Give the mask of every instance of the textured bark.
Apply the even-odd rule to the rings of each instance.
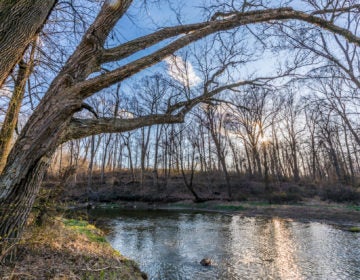
[[[24,225],[31,210],[37,195],[42,180],[49,163],[50,163],[50,157],[43,156],[29,171],[26,177],[12,185],[11,191],[6,199],[0,200],[0,211],[1,215],[0,222],[0,263],[12,247],[18,242],[24,227]],[[50,155],[55,151],[51,150],[48,154]]]
[[[0,131],[0,175],[5,165],[11,148],[13,137],[14,132],[16,127],[21,106],[25,91],[25,86],[29,76],[31,74],[33,67],[35,51],[35,40],[30,54],[30,58],[28,63],[25,63],[22,59],[19,64],[19,68],[16,79],[12,96],[6,113],[5,118]]]
[[[10,151],[14,132],[18,119],[18,115],[20,111],[21,105],[25,90],[24,90],[27,78],[28,66],[22,60],[19,64],[19,70],[17,75],[17,79],[15,83],[15,89],[12,95],[6,114],[5,118],[0,131],[0,175],[6,163],[7,157]]]
[[[88,136],[95,135],[102,133],[120,133],[155,124],[172,123],[178,123],[183,122],[185,116],[181,115],[157,114],[159,115],[152,115],[141,117],[129,119],[100,118],[98,119],[72,119],[66,130],[66,133],[62,141],[66,142],[67,141],[72,139],[76,139],[83,138]]]
[[[1,52],[0,61],[0,89],[14,67],[20,60],[26,48],[36,35],[41,29],[57,0],[45,0],[41,1],[35,0],[23,0],[13,1],[5,0],[0,2],[0,48]]]

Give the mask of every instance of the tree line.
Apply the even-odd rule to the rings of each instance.
[[[179,174],[183,171],[209,172],[216,171],[222,172],[226,181],[230,183],[229,173],[246,176],[264,181],[266,174],[274,181],[298,181],[340,183],[357,186],[359,174],[359,152],[357,140],[346,123],[346,121],[356,126],[357,115],[346,114],[345,120],[338,113],[338,107],[333,107],[336,99],[317,96],[312,91],[302,97],[293,89],[286,88],[283,92],[249,86],[239,94],[230,93],[208,104],[203,104],[192,111],[183,124],[165,124],[148,126],[122,134],[114,133],[98,135],[70,141],[60,147],[56,152],[50,171],[56,174],[71,166],[79,173],[91,175],[95,171],[99,171],[103,182],[107,172],[124,169],[130,171],[134,180],[143,180],[143,174],[153,172],[167,177],[172,172]],[[170,88],[168,81],[160,74],[142,78],[141,84],[146,85],[147,102],[143,105],[134,102],[129,105],[128,111],[145,110],[151,102],[158,102],[153,108],[160,107],[164,92]],[[105,100],[98,96],[93,102],[97,115],[110,118],[113,113],[114,103],[109,97]],[[353,105],[355,101],[350,98],[343,99],[336,105],[345,107]],[[136,95],[144,94],[144,89],[140,88]]]

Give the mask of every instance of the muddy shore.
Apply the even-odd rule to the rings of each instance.
[[[71,208],[76,209],[86,208],[91,209],[101,208],[104,209],[125,209],[129,210],[133,209],[144,210],[157,210],[198,211],[221,212],[225,214],[235,214],[245,216],[278,217],[286,219],[291,219],[303,222],[307,222],[311,221],[318,222],[322,222],[347,227],[360,226],[360,207],[355,205],[323,202],[319,201],[309,201],[305,203],[289,205],[270,204],[261,201],[253,202],[237,202],[215,201],[210,201],[199,203],[195,203],[189,200],[179,201],[180,202],[169,203],[137,202],[119,201],[111,203],[89,203],[72,205]]]

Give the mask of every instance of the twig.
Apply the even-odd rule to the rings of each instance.
[[[118,266],[107,266],[107,267],[96,269],[91,269],[87,267],[86,269],[81,269],[79,270],[86,271],[91,271],[95,272],[102,271],[108,269],[122,269],[122,267]]]
[[[80,269],[83,271],[91,271],[95,272],[102,271],[113,267],[109,266],[107,267],[96,269],[91,269],[87,267],[86,269]]]
[[[11,277],[8,279],[13,279],[14,276],[19,276],[23,275],[24,276],[31,277],[32,279],[36,279],[38,278],[32,275],[27,273],[23,273],[19,272],[20,273],[10,273],[12,274],[8,277]]]

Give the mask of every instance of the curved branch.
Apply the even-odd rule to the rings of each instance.
[[[179,113],[183,114],[187,113],[198,104],[204,102],[212,101],[217,100],[212,97],[224,91],[228,90],[240,92],[240,90],[235,89],[247,85],[262,86],[266,85],[267,82],[289,75],[289,73],[284,73],[284,74],[271,77],[260,77],[250,80],[246,80],[233,83],[225,85],[209,91],[205,88],[203,94],[197,97],[190,99],[186,101],[179,102],[175,104],[168,107],[166,113],[173,113],[180,109]],[[244,109],[248,109],[245,106]]]
[[[338,8],[328,9],[318,10],[311,13],[311,15],[317,15],[333,13],[338,13],[355,12],[360,12],[360,4],[357,4],[346,7]]]
[[[105,49],[103,52],[102,58],[100,59],[101,63],[105,63],[113,61],[117,61],[125,58],[129,56],[134,54],[134,53],[152,46],[166,39],[193,31],[207,26],[210,22],[202,22],[204,23],[191,24],[164,28],[160,30],[145,36],[140,37],[116,47],[109,49]]]
[[[88,97],[102,89],[108,87],[113,84],[121,81],[161,61],[166,57],[183,47],[198,40],[216,32],[232,29],[241,26],[250,24],[268,22],[274,20],[281,20],[294,19],[307,22],[342,36],[350,42],[354,43],[360,46],[360,37],[359,37],[347,30],[321,18],[288,8],[280,8],[278,9],[271,9],[260,11],[245,12],[247,13],[236,12],[232,15],[222,20],[216,20],[207,22],[204,27],[192,31],[164,47],[148,55],[116,69],[91,79],[79,83],[73,86],[74,91],[82,98]],[[148,35],[149,44],[163,40],[175,33],[175,26],[170,33],[160,31],[156,34],[162,34],[163,37],[155,36],[156,41],[152,35]],[[121,57],[121,46],[117,48],[117,52],[112,54],[112,58]],[[135,46],[132,53],[138,50]],[[141,47],[146,46],[145,41]],[[130,48],[125,52],[130,53]],[[181,26],[176,28],[181,29]]]
[[[64,137],[61,142],[65,142],[70,140],[83,138],[91,135],[95,135],[103,133],[119,133],[136,129],[141,127],[159,124],[172,123],[179,123],[183,122],[186,114],[199,103],[204,102],[208,100],[215,95],[225,90],[244,85],[254,84],[258,81],[272,79],[270,78],[259,78],[254,80],[242,81],[223,86],[208,92],[207,90],[202,95],[186,101],[180,102],[169,107],[165,114],[156,114],[134,118],[127,119],[109,118],[87,119],[83,119],[73,118],[68,127]],[[177,110],[179,110],[174,116],[173,113]]]
[[[64,136],[61,142],[65,142],[71,140],[83,138],[88,136],[95,135],[103,133],[119,133],[133,130],[139,128],[152,125],[168,123],[180,123],[184,121],[184,114],[171,115],[169,114],[155,114],[151,115],[128,119],[109,118],[89,119],[83,119],[73,118],[70,123]]]

